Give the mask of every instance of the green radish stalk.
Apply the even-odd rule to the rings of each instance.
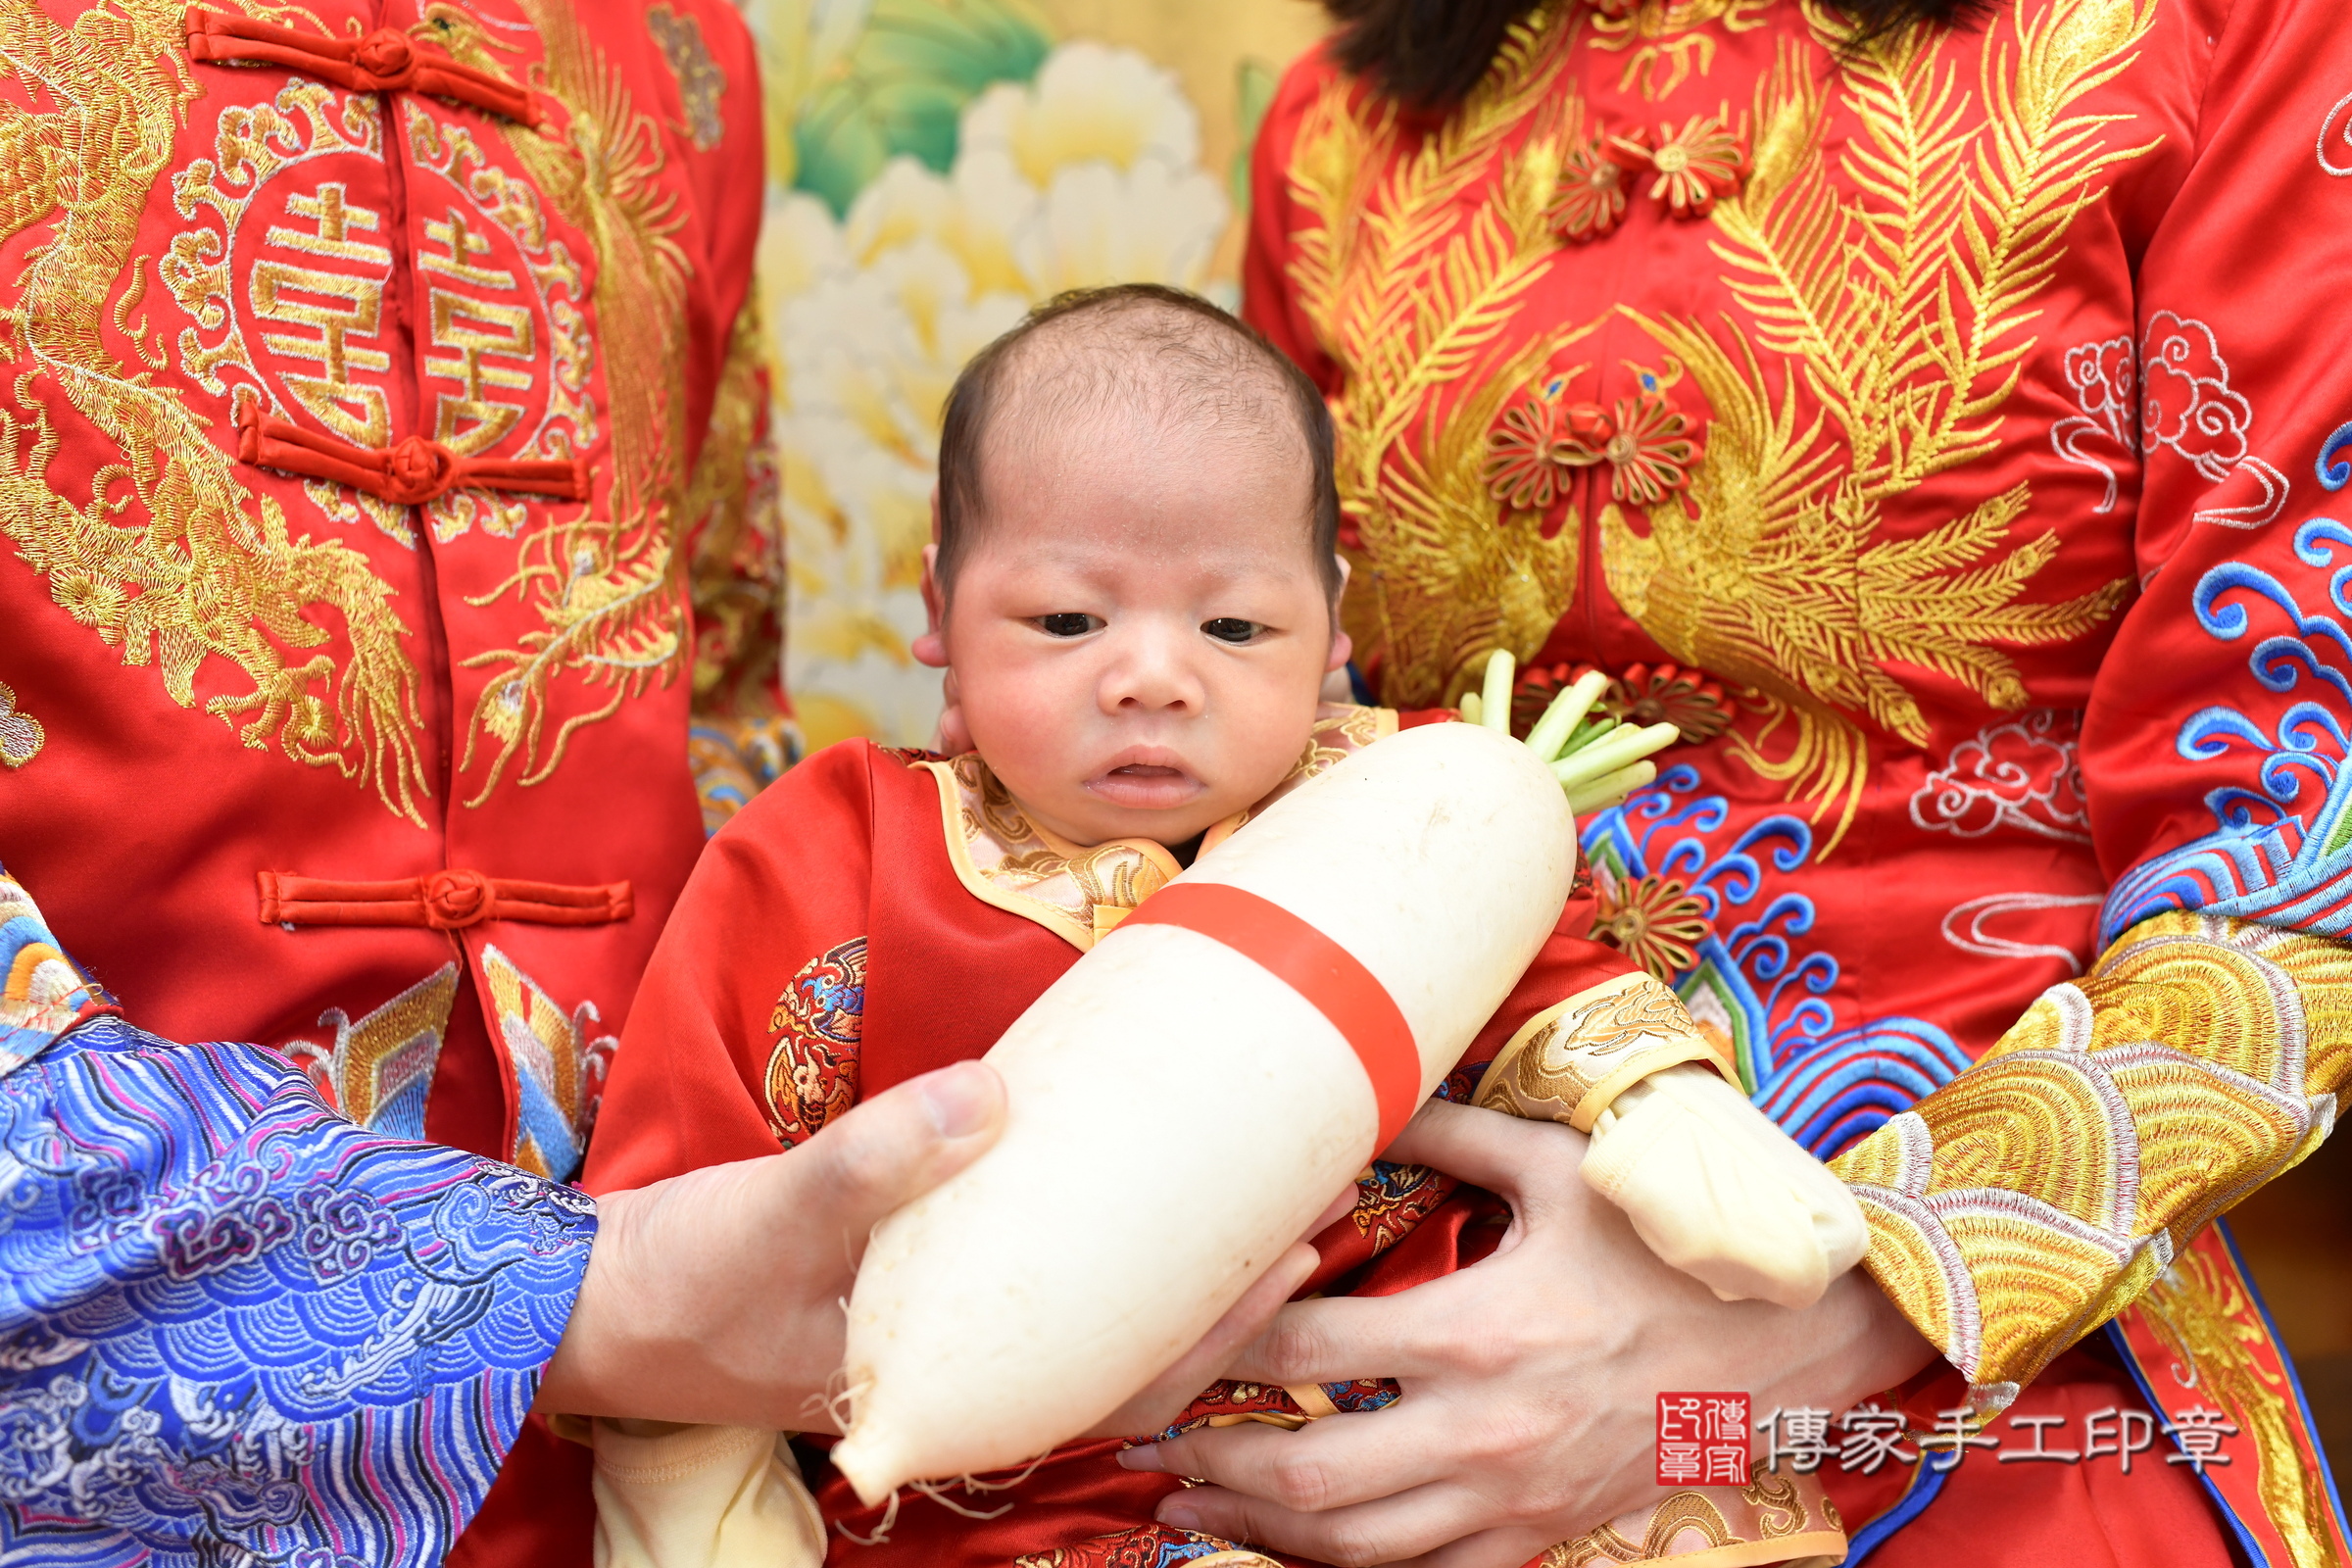
[[[1568,789],[1568,799],[1572,814],[1582,816],[1593,810],[1619,803],[1634,791],[1653,781],[1657,771],[1654,761],[1643,760],[1624,768]]]
[[[1681,739],[1678,727],[1663,722],[1637,728],[1591,712],[1607,685],[1607,677],[1593,670],[1558,693],[1527,737],[1526,744],[1550,768],[1568,796],[1573,813],[1581,815],[1616,803],[1655,778],[1656,766],[1643,759]],[[1515,662],[1507,652],[1497,649],[1488,656],[1480,691],[1463,694],[1459,708],[1464,721],[1508,734]]]

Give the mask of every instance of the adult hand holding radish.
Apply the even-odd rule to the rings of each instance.
[[[1936,1355],[1866,1273],[1844,1272],[1802,1311],[1754,1300],[1728,1302],[1659,1257],[1582,1175],[1588,1140],[1566,1128],[1439,1102],[1426,1106],[1389,1153],[1492,1190],[1509,1203],[1513,1218],[1495,1253],[1473,1266],[1392,1296],[1297,1301],[1230,1368],[1231,1376],[1287,1385],[1392,1376],[1404,1393],[1389,1409],[1328,1417],[1292,1433],[1258,1425],[1200,1429],[1119,1455],[1123,1466],[1206,1481],[1170,1494],[1157,1507],[1161,1523],[1329,1564],[1408,1563],[1433,1568],[1517,1568],[1555,1544],[1656,1504],[1654,1399],[1665,1389],[1745,1390],[1754,1409],[1816,1407],[1838,1410],[1905,1380]]]
[[[824,1428],[823,1396],[841,1355],[840,1304],[872,1226],[882,1215],[956,1173],[996,1142],[1004,1124],[1004,1085],[986,1065],[966,1062],[914,1079],[856,1108],[798,1151],[703,1169],[599,1199],[599,1230],[581,1291],[535,1402],[547,1411],[796,1429]]]
[[[1392,1136],[1453,1063],[1553,929],[1574,872],[1573,823],[1552,772],[1523,746],[1475,725],[1434,725],[1388,738],[1281,799],[1150,900],[1042,996],[988,1055],[1011,1092],[1006,1138],[992,1153],[879,1226],[851,1301],[847,1367],[852,1422],[832,1460],[870,1505],[906,1482],[1014,1465],[1089,1429],[1201,1335]],[[1194,1152],[1185,1180],[1154,1189],[1147,1216],[1125,1172],[1136,1149],[1182,1139]]]
[[[826,1396],[842,1358],[845,1297],[876,1221],[959,1171],[996,1142],[1004,1120],[1004,1086],[985,1063],[963,1062],[907,1082],[850,1111],[804,1147],[786,1153],[711,1167],[599,1199],[600,1228],[580,1296],[536,1399],[539,1410],[802,1431],[839,1430]],[[1311,1249],[1278,1250],[1254,1287],[1168,1370],[1112,1413],[1103,1431],[1122,1435],[1164,1424],[1273,1314],[1312,1264]]]

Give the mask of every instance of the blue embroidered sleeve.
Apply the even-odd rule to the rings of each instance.
[[[491,1486],[567,1320],[596,1227],[592,1202],[570,1190],[475,1155],[370,1134],[327,1109],[296,1068],[255,1046],[171,1044],[105,1016],[66,1033],[0,1078],[0,1561],[173,1567],[258,1561],[322,1568],[438,1563]]]

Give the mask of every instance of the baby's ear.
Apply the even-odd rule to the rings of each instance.
[[[944,636],[946,611],[944,594],[937,573],[938,544],[925,545],[922,557],[923,564],[920,589],[927,614],[927,629],[909,644],[909,653],[918,662],[931,667],[945,667],[949,662]],[[934,496],[934,515],[936,520],[936,490]]]
[[[1336,671],[1345,667],[1352,656],[1351,638],[1342,625],[1339,612],[1351,572],[1351,564],[1346,557],[1335,552],[1339,577],[1338,589],[1331,596],[1330,610],[1333,638],[1326,665],[1326,672]]]

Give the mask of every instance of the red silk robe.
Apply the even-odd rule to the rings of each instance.
[[[0,107],[0,350],[12,399],[0,421],[0,843],[65,942],[146,1028],[171,1038],[258,1041],[306,1060],[330,1102],[369,1128],[448,1143],[564,1178],[576,1169],[604,1065],[656,935],[702,844],[688,718],[778,713],[776,529],[760,456],[764,401],[759,332],[746,307],[760,210],[759,83],[750,36],[725,5],[335,0],[311,8],[47,0],[10,13]]]
[[[763,449],[762,339],[747,303],[761,204],[760,89],[752,41],[733,9],[708,0],[328,0],[296,9],[235,0],[30,0],[0,18],[0,845],[66,947],[158,1035],[262,1043],[301,1060],[329,1102],[373,1131],[445,1143],[564,1178],[576,1171],[608,1059],[655,938],[703,843],[704,817],[749,788],[736,741],[781,728],[778,527]],[[710,792],[699,808],[688,724]]]
[[[1125,841],[1077,852],[1030,826],[975,756],[945,762],[851,741],[814,755],[747,808],[711,843],[658,947],[622,1046],[587,1170],[592,1191],[634,1187],[704,1165],[765,1154],[803,1141],[859,1098],[956,1060],[979,1056],[1101,932],[1178,869],[1160,847]],[[1002,1564],[1026,1553],[1072,1564],[1139,1560],[1202,1541],[1152,1524],[1152,1507],[1177,1481],[1119,1469],[1113,1441],[1065,1447],[1013,1490],[967,1500],[978,1509],[1012,1504],[1001,1519],[974,1523],[908,1493],[886,1544],[856,1546],[837,1531],[832,1547],[839,1561]],[[1307,1289],[1390,1293],[1485,1256],[1507,1217],[1493,1200],[1424,1169],[1379,1165],[1362,1180],[1355,1209],[1316,1240],[1325,1260]],[[1591,927],[1592,904],[1572,898],[1556,934],[1474,1043],[1446,1092],[1464,1099],[1481,1065],[1554,1003],[1631,967],[1616,952],[1573,934]],[[1262,1413],[1296,1421],[1300,1409],[1284,1391],[1220,1383],[1184,1413],[1183,1425]],[[1381,734],[1390,714],[1329,708],[1297,779]],[[880,1519],[828,1468],[816,1483],[828,1519],[864,1537]],[[1377,1408],[1394,1395],[1376,1383],[1324,1390],[1336,1409]]]
[[[1834,6],[1807,0],[1561,0],[1531,9],[1467,101],[1446,116],[1400,113],[1314,53],[1290,70],[1257,143],[1245,312],[1326,389],[1339,426],[1338,479],[1358,567],[1345,612],[1383,702],[1449,702],[1496,645],[1522,660],[1521,712],[1587,664],[1611,675],[1610,710],[1680,726],[1657,784],[1585,828],[1605,933],[1727,1037],[1755,1102],[1849,1182],[1873,1227],[1868,1267],[1955,1370],[1936,1399],[2024,1449],[2029,1415],[2146,1398],[2162,1423],[2225,1422],[2230,1465],[2204,1471],[2247,1552],[2280,1568],[2352,1556],[2300,1394],[2215,1217],[2325,1139],[2352,1070],[2352,580],[2339,491],[2352,481],[2352,362],[2340,350],[2352,248],[2352,33],[2334,0],[1997,0],[1981,21],[1856,40]],[[2183,1467],[2011,1463],[1975,1451],[1951,1477],[1922,1476],[1897,1550],[2070,1549],[2101,1529],[2156,1530],[2162,1561],[2218,1548],[2214,1530],[2162,1500]],[[2068,1348],[2112,1320],[2105,1364]]]

